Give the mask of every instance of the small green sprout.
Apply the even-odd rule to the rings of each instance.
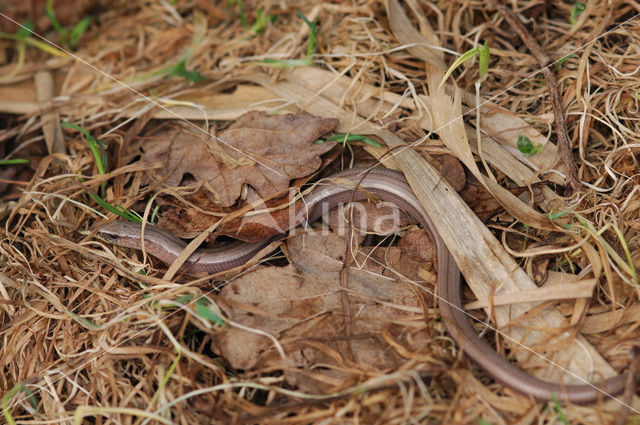
[[[490,51],[487,40],[483,45],[469,50],[461,55],[449,68],[443,77],[439,87],[441,87],[453,72],[463,63],[478,56],[479,56],[479,81],[482,82],[487,76],[490,57]]]
[[[45,7],[45,12],[49,19],[54,29],[58,34],[62,35],[66,31],[59,22],[55,14],[53,7],[54,0],[47,0]]]
[[[540,152],[544,149],[544,146],[540,144],[534,146],[530,139],[525,135],[519,134],[517,142],[517,148],[525,157],[529,157],[536,154]]]
[[[173,66],[166,70],[167,74],[167,78],[173,76],[178,76],[183,77],[189,81],[196,82],[201,82],[207,80],[197,71],[186,71],[186,59],[183,59]]]
[[[255,34],[259,34],[263,32],[265,26],[276,21],[276,16],[272,14],[266,15],[263,14],[263,8],[258,8],[257,13],[256,21],[249,30]]]
[[[22,383],[19,383],[11,389],[3,396],[2,401],[2,408],[4,416],[8,425],[15,425],[16,423],[12,416],[10,412],[10,408],[8,404],[10,399],[19,392],[24,392],[27,396],[30,403],[35,412],[38,412],[38,404],[33,393]]]
[[[476,422],[480,425],[492,425],[491,423],[486,420],[482,418],[476,418]]]
[[[30,37],[33,32],[35,25],[33,21],[26,19],[28,20],[25,20],[21,27],[16,31],[15,35],[23,39],[23,40]]]
[[[156,222],[160,206],[158,205],[156,205],[153,210],[151,214],[151,216],[149,222],[153,224],[154,223]]]
[[[92,193],[89,193],[92,199],[108,211],[113,213],[129,221],[141,223],[142,219],[137,215],[118,204],[112,205],[105,201],[104,199],[97,195]],[[83,179],[78,179],[81,181]]]
[[[106,174],[107,152],[108,145],[90,135],[88,131],[72,123],[62,122],[61,124],[61,128],[67,128],[74,129],[84,134],[87,139],[87,141],[96,161],[96,165],[100,174]],[[102,182],[101,189],[102,196],[105,196],[106,182]]]
[[[201,43],[206,32],[206,26],[199,14],[194,17],[194,27],[196,30],[192,38],[190,46],[186,50],[181,56],[180,60],[177,63],[165,66],[157,70],[152,71],[149,75],[170,77],[175,76],[183,77],[189,81],[196,82],[201,82],[207,80],[197,71],[188,71],[186,68],[186,61],[190,58]],[[143,74],[142,76],[138,76],[138,78],[143,79],[147,78],[149,74]]]
[[[65,56],[67,54],[44,42],[34,39],[30,36],[33,32],[34,24],[31,20],[26,20],[14,34],[11,34],[0,32],[0,39],[8,39],[16,42],[17,57],[16,64],[11,71],[0,78],[0,82],[11,78],[17,74],[24,62],[26,51],[26,46],[29,45],[40,49],[50,54],[57,56]]]
[[[556,70],[559,69],[568,58],[578,58],[578,56],[574,54],[568,54],[556,62],[555,67]]]
[[[580,14],[585,11],[586,5],[580,2],[576,2],[572,8],[571,12],[570,21],[571,25],[575,25]]]
[[[35,39],[30,36],[33,32],[34,25],[32,21],[26,20],[14,34],[11,34],[0,32],[0,39],[7,39],[17,41],[18,53],[24,55],[24,45],[30,45],[52,55],[62,57],[67,57],[66,53],[47,43]],[[19,56],[18,62],[21,63]]]
[[[53,6],[54,0],[47,0],[45,8],[45,12],[51,22],[54,29],[60,36],[61,42],[72,49],[76,48],[78,42],[93,20],[93,16],[86,16],[79,21],[70,32],[64,28],[56,18]]]
[[[567,419],[557,398],[552,393],[551,398],[551,403],[553,406],[558,418],[562,424],[566,425],[570,425]]]
[[[488,46],[488,41],[485,40],[483,46],[479,47],[479,77],[480,81],[484,81],[488,73],[488,68],[490,60],[490,50]]]
[[[177,298],[175,301],[175,303],[183,305],[185,305],[189,304],[192,300],[194,296],[193,294],[187,294]]]
[[[358,141],[364,142],[364,143],[377,148],[382,148],[382,146],[373,140],[368,137],[363,135],[353,134],[348,135],[346,134],[338,134],[328,138],[325,140],[317,140],[313,143],[320,144],[324,143],[328,141],[337,141],[338,143],[345,144],[349,142],[353,142]]]
[[[309,60],[315,52],[317,48],[317,21],[310,22],[303,13],[298,10],[296,12],[299,17],[306,23],[310,30],[308,48],[307,46],[307,51],[306,56]]]
[[[488,75],[488,70],[490,59],[490,50],[486,39],[482,46],[478,46],[465,52],[457,59],[453,63],[446,72],[443,77],[438,88],[441,89],[445,82],[458,67],[463,63],[478,56],[479,58],[479,75],[474,84],[476,95],[476,123],[476,135],[478,154],[487,173],[490,178],[495,181],[495,179],[489,167],[483,154],[483,147],[481,129],[481,116],[480,112],[481,108],[480,93],[481,85],[486,79]]]
[[[554,213],[548,212],[544,214],[544,215],[550,219],[553,220],[561,217],[565,215],[571,213],[568,211],[563,211],[561,212]]]
[[[230,0],[228,4],[230,6],[236,5],[238,9],[238,15],[242,25],[244,28],[248,28],[248,26],[244,10],[243,0]]]
[[[243,27],[248,28],[251,32],[255,34],[259,34],[263,32],[266,25],[270,23],[273,23],[276,19],[275,15],[270,14],[268,15],[263,15],[264,9],[260,7],[257,11],[256,22],[249,29],[244,8],[243,0],[230,0],[228,4],[229,7],[236,5],[238,10],[238,16]]]
[[[547,212],[543,215],[553,221],[566,215],[571,213],[571,211],[561,211],[559,212]],[[560,224],[561,226],[562,227],[568,230],[571,230],[572,226],[572,225],[566,223],[564,224]]]
[[[88,143],[96,162],[96,165],[100,174],[106,174],[107,154],[107,145],[103,142],[91,136],[87,130],[72,123],[62,122],[61,125],[62,128],[68,128],[76,130],[84,134],[87,139]],[[103,198],[106,192],[106,182],[102,182],[100,191],[103,197],[89,192],[89,196],[106,210],[115,214],[127,220],[137,222],[142,222],[142,219],[137,215],[118,204],[112,205],[105,201]],[[85,181],[82,177],[78,176],[78,180],[81,182]]]
[[[209,300],[203,296],[197,299],[195,303],[195,309],[198,315],[220,326],[224,326],[225,322],[220,313],[216,305]]]
[[[169,381],[175,370],[181,358],[182,354],[179,350],[177,356],[171,364],[168,370],[162,378],[160,384],[152,397],[151,402],[150,400],[149,405],[153,405],[161,394],[164,394],[164,389]]]

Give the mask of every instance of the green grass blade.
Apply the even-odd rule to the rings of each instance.
[[[475,48],[471,49],[461,55],[449,68],[445,74],[438,88],[442,87],[442,86],[452,73],[454,71],[463,63],[470,59],[474,58],[478,53],[479,55],[480,47]]]
[[[151,224],[153,224],[156,222],[160,206],[158,205],[156,205],[153,210],[151,214],[150,221]]]
[[[637,285],[638,283],[637,274],[632,256],[627,243],[621,230],[616,225],[612,225],[612,227],[616,233],[619,239],[621,245],[626,256],[630,272],[633,282]]]
[[[88,131],[72,123],[62,122],[60,127],[74,129],[84,134],[94,157],[96,162],[96,165],[100,174],[106,174],[107,154],[106,152],[108,147],[105,143],[91,136]],[[101,183],[101,192],[102,196],[105,196],[106,190],[106,182]]]
[[[276,16],[271,14],[267,15],[264,15],[264,11],[262,7],[257,10],[257,16],[256,21],[250,30],[255,34],[259,34],[264,32],[264,27],[269,24],[275,22]]]
[[[571,11],[570,22],[573,25],[575,25],[579,16],[586,8],[585,4],[584,4],[580,2],[576,2],[573,7]]]
[[[378,148],[382,148],[383,146],[366,136],[357,134],[349,134],[351,135],[343,134],[336,134],[338,135],[331,136],[326,139],[326,141],[337,141],[339,143],[344,144],[349,142],[360,141],[371,146]],[[322,140],[316,140],[315,143],[319,144],[326,142]]]
[[[185,305],[191,302],[194,296],[193,294],[186,294],[176,299],[175,302],[184,306]]]
[[[309,60],[313,54],[316,50],[317,46],[317,25],[316,21],[310,22],[303,13],[298,10],[296,12],[299,17],[306,23],[310,30],[309,38],[309,42],[306,56]]]
[[[181,357],[181,352],[178,353],[175,359],[172,363],[169,369],[162,379],[149,404],[149,405],[153,405],[165,387],[174,371]]]
[[[76,48],[77,43],[89,26],[93,20],[93,16],[86,16],[79,22],[75,25],[70,34],[69,40],[69,44],[72,49]]]
[[[488,42],[485,40],[483,46],[479,48],[479,75],[482,80],[486,77],[490,60],[490,50],[488,46]]]
[[[116,206],[111,205],[99,196],[92,193],[88,194],[101,206],[108,211],[113,213],[129,221],[138,222],[143,222],[140,218],[128,210],[118,205]]]
[[[75,321],[86,329],[91,330],[100,329],[100,326],[87,319],[81,317],[69,310],[65,308],[65,312]]]
[[[186,71],[186,59],[182,59],[184,60],[179,61],[176,65],[169,69],[169,73],[168,73],[167,77],[175,76],[179,76],[193,82],[202,82],[206,80],[198,71]]]
[[[558,418],[562,424],[566,425],[570,425],[567,419],[557,398],[552,393],[551,398],[551,403],[553,406]]]
[[[22,164],[26,164],[30,163],[30,160],[28,159],[7,159],[5,160],[0,160],[0,165],[11,165]]]
[[[195,309],[198,315],[220,326],[224,326],[225,322],[221,315],[212,310],[217,310],[215,304],[211,302],[207,299],[203,297],[201,297],[196,300],[195,305]]]
[[[236,4],[237,6],[238,12],[238,16],[242,25],[244,28],[248,28],[244,7],[243,0],[233,0],[229,2],[229,4],[230,5]]]
[[[86,137],[91,150],[94,156],[98,170],[100,174],[106,174],[106,153],[107,145],[101,141],[91,136],[87,130],[76,125],[71,123],[63,122],[61,124],[61,128],[69,128],[74,129],[81,132]]]
[[[570,54],[565,56],[556,62],[555,67],[556,70],[559,69],[568,58],[578,58],[578,56],[574,54]]]
[[[18,37],[26,38],[30,37],[33,32],[35,25],[31,20],[27,19],[20,25],[22,25],[15,33],[15,35],[20,36]]]
[[[36,402],[34,394],[23,384],[19,383],[10,390],[3,396],[2,401],[2,407],[4,416],[8,425],[16,425],[15,421],[9,411],[10,410],[8,404],[10,399],[20,391],[24,392],[27,396],[34,410],[37,412],[38,410],[37,402]]]
[[[266,65],[277,68],[288,68],[304,66],[310,66],[313,64],[312,59],[308,58],[306,59],[292,59],[288,60],[266,59],[260,61],[260,63]]]
[[[29,38],[25,38],[16,34],[11,34],[0,32],[0,38],[8,39],[17,41],[21,41],[30,46],[35,47],[45,52],[55,56],[62,57],[67,57],[68,55],[64,52],[52,46],[47,43],[36,40],[30,37]]]
[[[45,8],[45,13],[51,22],[54,29],[61,37],[65,35],[66,31],[61,25],[57,19],[54,10],[53,6],[54,0],[47,0]]]

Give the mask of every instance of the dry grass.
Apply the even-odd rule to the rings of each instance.
[[[19,117],[4,115],[0,143],[13,158],[30,157],[36,164],[0,205],[0,367],[0,390],[16,423],[69,423],[85,414],[96,417],[89,423],[312,423],[474,423],[480,417],[493,424],[559,423],[557,411],[522,397],[493,382],[455,350],[437,320],[426,320],[423,327],[434,339],[423,351],[409,354],[397,370],[354,374],[353,383],[323,394],[310,394],[286,386],[280,370],[231,370],[209,347],[219,329],[190,310],[179,310],[170,303],[180,297],[207,295],[225,280],[164,278],[161,263],[152,268],[137,252],[108,245],[95,237],[94,229],[110,215],[87,195],[107,182],[106,200],[143,213],[153,190],[140,184],[145,164],[136,160],[143,132],[128,119],[146,117],[148,101],[99,72],[71,58],[56,58],[29,48],[25,65],[1,87],[26,89],[38,68],[51,70],[63,95],[52,103],[64,121],[76,123],[109,145],[109,173],[99,176],[92,153],[78,132],[65,132],[66,151],[46,156],[41,128],[47,110],[34,108]],[[447,150],[436,137],[425,138],[430,111],[421,96],[428,91],[425,63],[397,41],[389,28],[384,2],[375,0],[333,3],[246,1],[243,8],[251,26],[260,7],[278,18],[257,35],[242,27],[235,7],[203,2],[121,2],[102,14],[74,54],[164,106],[175,106],[175,99],[204,105],[200,110],[181,103],[173,109],[198,119],[205,115],[212,130],[249,109],[306,109],[304,102],[251,85],[247,92],[247,80],[274,83],[288,79],[320,84],[319,93],[356,117],[387,128],[406,141],[425,140],[419,151],[433,154]],[[545,1],[534,0],[518,5],[532,33],[553,61],[573,53],[556,70],[582,190],[565,199],[561,197],[562,169],[555,163],[539,164],[538,178],[549,187],[544,203],[530,205],[539,212],[569,211],[565,222],[572,230],[525,226],[508,213],[496,215],[487,223],[524,269],[531,274],[542,262],[546,268],[598,279],[592,298],[555,304],[577,332],[579,319],[585,315],[583,334],[613,368],[622,372],[629,364],[628,350],[640,336],[640,313],[634,306],[640,293],[636,271],[640,256],[640,176],[637,159],[640,148],[640,22],[637,3],[617,1],[605,6],[592,1],[574,26],[568,22],[573,2],[558,3],[544,10]],[[481,94],[554,142],[553,114],[539,65],[488,1],[446,0],[415,3],[425,18],[433,28],[442,47],[461,53],[487,38],[493,57]],[[318,48],[312,66],[348,78],[346,90],[331,91],[336,81],[319,82],[311,71],[266,66],[261,59],[301,59],[306,55],[309,30],[295,11],[319,22]],[[598,403],[591,406],[566,406],[561,409],[571,423],[612,423],[620,405]],[[189,48],[188,69],[198,69],[208,82],[195,84],[182,78],[158,76],[155,72],[178,61]],[[478,66],[467,64],[454,74],[459,88],[472,94]],[[510,174],[511,168],[490,163],[498,184],[507,188],[524,185]],[[464,115],[464,123],[474,129],[475,112]],[[507,355],[509,350],[499,341],[493,343]],[[343,161],[351,161],[350,152],[345,151]],[[465,111],[474,102],[465,98]],[[445,54],[447,65],[455,59]],[[16,66],[8,63],[2,73]]]

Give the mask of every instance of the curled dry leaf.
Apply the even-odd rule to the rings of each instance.
[[[248,184],[262,197],[267,197],[287,188],[291,179],[306,176],[316,171],[321,165],[321,155],[334,147],[334,141],[316,145],[314,141],[333,129],[339,122],[335,119],[323,118],[305,114],[291,114],[270,116],[262,112],[248,112],[218,136],[226,145],[213,139],[206,140],[202,133],[181,125],[177,125],[153,136],[153,140],[144,144],[145,155],[148,160],[162,163],[162,173],[149,174],[150,180],[163,180],[166,186],[178,187],[186,179],[192,178],[206,190],[207,197],[219,206],[226,207],[233,205],[240,196],[243,184]]]
[[[356,254],[355,265],[348,272],[348,289],[351,314],[349,336],[345,332],[340,278],[346,241],[332,232],[313,231],[294,236],[287,241],[287,248],[292,264],[285,267],[264,267],[240,277],[224,287],[217,300],[218,304],[233,321],[246,327],[268,332],[279,340],[287,354],[285,360],[279,356],[271,340],[260,334],[230,326],[216,333],[213,338],[213,348],[234,368],[248,371],[267,370],[283,370],[285,378],[290,385],[309,392],[330,391],[362,377],[361,374],[377,370],[391,370],[399,368],[410,358],[428,362],[434,360],[423,351],[428,344],[429,334],[424,321],[424,305],[433,305],[431,300],[423,300],[415,294],[427,294],[415,289],[410,282],[397,279],[397,272],[414,281],[418,280],[420,263],[403,255],[397,247],[366,248]],[[348,361],[347,340],[351,346],[355,366],[344,366]],[[432,289],[435,282],[421,282]]]

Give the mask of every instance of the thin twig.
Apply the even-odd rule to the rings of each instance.
[[[572,144],[567,131],[565,117],[560,100],[557,78],[552,70],[550,61],[537,42],[519,20],[510,8],[498,1],[496,5],[497,8],[530,51],[539,63],[546,81],[549,93],[555,119],[559,150],[561,155],[561,159],[564,165],[566,174],[566,184],[565,195],[569,195],[574,192],[580,190],[580,185],[577,175],[577,169],[572,156],[571,148]]]

